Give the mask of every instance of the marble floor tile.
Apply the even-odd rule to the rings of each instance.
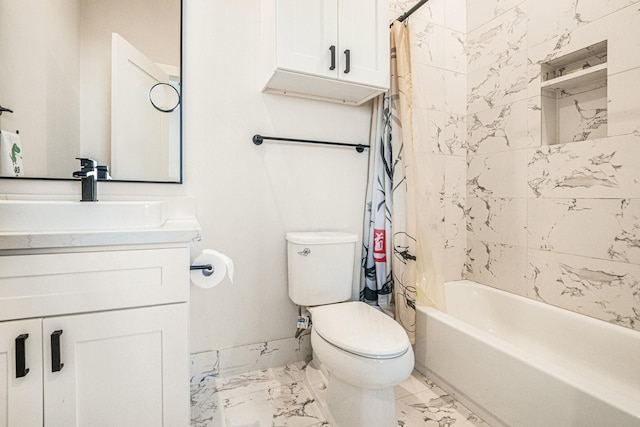
[[[209,379],[191,386],[191,427],[328,427],[329,423],[323,417],[318,404],[314,400],[304,381],[304,361],[277,368],[261,370],[229,377]],[[490,427],[467,409],[444,392],[426,377],[415,370],[411,377],[395,387],[398,427],[445,427],[449,426],[476,427]]]

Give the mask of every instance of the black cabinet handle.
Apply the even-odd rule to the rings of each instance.
[[[51,335],[51,356],[52,372],[56,372],[61,371],[64,365],[61,361],[60,348],[60,335],[64,332],[61,330],[55,330]]]
[[[346,59],[346,66],[344,72],[346,74],[350,72],[350,50],[348,49],[344,51],[344,52]]]
[[[331,65],[329,69],[332,70],[334,70],[336,65],[336,55],[335,57],[336,48],[333,44],[329,49],[331,53]]]
[[[26,366],[26,361],[25,342],[29,335],[27,334],[22,334],[15,338],[15,354],[16,378],[24,377],[29,373],[29,369]]]

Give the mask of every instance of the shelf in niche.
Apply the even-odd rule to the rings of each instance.
[[[559,90],[568,89],[588,83],[592,81],[606,79],[607,75],[607,63],[598,64],[598,65],[555,78],[545,81],[541,83],[541,88],[549,90]]]
[[[607,42],[606,40],[559,57],[541,64],[541,97],[542,145],[550,145],[604,138],[608,135],[607,99]]]

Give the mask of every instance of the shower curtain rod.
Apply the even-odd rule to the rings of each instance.
[[[397,18],[396,21],[404,22],[402,21],[404,21],[411,15],[415,12],[422,6],[430,0],[420,0],[419,2],[415,4],[415,5],[402,15]],[[390,28],[393,24],[393,22],[390,26]]]

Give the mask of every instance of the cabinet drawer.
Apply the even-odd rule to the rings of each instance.
[[[14,319],[152,305],[187,301],[189,278],[189,253],[187,247],[93,252],[0,256],[0,320]]]

